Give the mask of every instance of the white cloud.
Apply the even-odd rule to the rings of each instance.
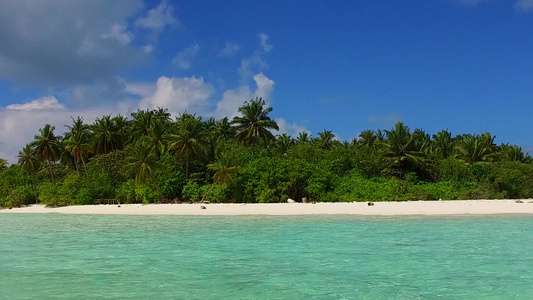
[[[228,41],[229,42],[226,42],[224,47],[221,51],[219,55],[220,56],[232,57],[233,56],[240,50],[241,46],[237,43]]]
[[[263,98],[268,104],[270,101],[270,95],[272,94],[274,87],[275,82],[267,77],[262,73],[256,74],[253,78],[257,86],[257,88],[255,92],[255,97],[259,97]]]
[[[129,82],[125,84],[125,92],[130,94],[139,96],[142,98],[147,98],[153,95],[155,91],[156,87],[154,83],[142,82]]]
[[[275,120],[278,125],[279,129],[279,131],[273,131],[273,133],[281,134],[285,133],[289,135],[293,138],[295,138],[298,136],[299,132],[307,132],[308,134],[312,134],[311,133],[305,126],[299,125],[296,123],[291,123],[287,122],[284,118],[276,118]]]
[[[268,35],[264,34],[265,33],[260,33],[259,36],[260,40],[260,44],[262,49],[265,53],[267,53],[271,51],[273,47],[269,42],[269,38]]]
[[[174,7],[167,2],[169,1],[163,0],[159,5],[148,11],[147,15],[145,17],[137,19],[135,23],[137,26],[153,30],[162,30],[167,26],[178,22],[174,16]]]
[[[126,26],[122,24],[113,24],[109,32],[104,34],[102,34],[102,37],[106,39],[113,39],[117,40],[120,44],[125,45],[127,45],[133,40],[134,36],[131,32],[126,30]]]
[[[202,77],[171,78],[163,76],[157,80],[155,90],[152,95],[143,99],[140,103],[140,109],[154,109],[158,107],[164,107],[169,109],[172,114],[177,115],[186,111],[190,113],[197,113],[201,114],[207,112],[209,108],[209,99],[215,90],[212,85],[205,82]]]
[[[97,118],[110,114],[120,114],[127,116],[138,109],[154,109],[158,107],[168,108],[170,113],[176,116],[184,112],[194,113],[205,116],[228,117],[232,118],[237,115],[238,109],[244,102],[261,96],[270,106],[271,98],[275,82],[260,72],[253,77],[256,86],[254,90],[244,85],[225,92],[222,99],[213,107],[212,96],[215,88],[201,77],[170,78],[163,76],[158,79],[156,83],[140,82],[121,82],[123,93],[136,97],[124,98],[124,95],[112,104],[101,103],[92,106],[70,107],[61,103],[53,96],[42,97],[22,104],[12,104],[0,110],[0,155],[13,163],[18,152],[24,145],[32,140],[34,135],[46,124],[50,124],[56,127],[56,134],[62,134],[65,129],[64,125],[72,123],[70,117],[82,116],[87,123],[92,123]],[[91,97],[98,97],[99,90],[92,90],[92,87],[78,87],[72,89],[65,96],[69,98],[76,98],[76,101],[91,103]],[[298,132],[306,129],[296,124],[287,122],[283,119],[278,119],[282,131],[296,136]]]
[[[515,3],[515,9],[517,9],[519,11],[529,11],[533,10],[533,0],[517,0]]]
[[[188,47],[177,53],[177,54],[173,60],[172,63],[181,69],[188,69],[190,68],[192,64],[192,60],[194,59],[198,52],[200,48],[198,44],[197,43]]]
[[[66,129],[64,125],[72,124],[71,117],[82,116],[85,122],[89,124],[93,122],[98,117],[109,114],[119,114],[128,115],[129,111],[120,109],[118,106],[102,106],[97,108],[85,109],[69,109],[59,104],[54,97],[43,97],[21,105],[24,109],[14,109],[12,108],[0,109],[0,157],[7,159],[11,163],[16,163],[16,156],[24,145],[32,141],[35,134],[38,134],[38,130],[46,124],[50,124],[56,128],[55,135],[63,134]],[[48,103],[51,105],[43,105],[43,103]],[[44,101],[42,99],[49,99]]]
[[[248,58],[241,61],[241,65],[238,71],[241,77],[241,82],[245,84],[252,76],[254,74],[268,68],[268,64],[263,60],[263,56],[271,51],[273,47],[268,41],[268,36],[261,32],[258,36],[260,40],[259,48]]]
[[[235,89],[225,91],[223,95],[222,100],[218,102],[214,113],[217,118],[221,118],[225,117],[232,118],[238,115],[238,108],[243,105],[244,102],[257,97],[262,97],[265,102],[270,103],[270,99],[275,83],[262,73],[258,73],[253,78],[257,87],[253,93],[248,85],[242,85]]]
[[[66,108],[61,104],[59,102],[54,96],[47,96],[32,101],[28,103],[20,104],[11,104],[6,107],[7,110],[24,111],[47,110],[62,110]]]

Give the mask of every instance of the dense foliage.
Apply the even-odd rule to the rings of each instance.
[[[63,136],[56,135],[54,126],[46,124],[30,143],[19,152],[18,163],[8,166],[6,160],[0,159],[0,206],[19,206],[40,202],[50,206],[93,204],[112,199],[125,203],[181,202],[206,200],[212,202],[281,202],[290,198],[300,201],[305,196],[311,201],[398,201],[407,200],[528,198],[533,197],[533,159],[518,146],[494,145],[494,137],[489,133],[478,135],[464,134],[453,137],[450,132],[443,130],[431,136],[420,129],[411,130],[399,121],[393,129],[378,131],[366,130],[350,141],[338,141],[331,131],[324,131],[313,137],[302,131],[295,139],[286,134],[274,135],[279,126],[268,116],[271,110],[262,99],[251,99],[239,109],[240,115],[232,120],[225,118],[220,120],[208,119],[185,113],[173,120],[166,109],[139,111],[132,114],[130,120],[122,116],[102,116],[91,125],[85,124],[82,118],[74,119]]]

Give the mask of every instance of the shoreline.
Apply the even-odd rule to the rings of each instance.
[[[495,215],[533,215],[533,199],[521,199],[522,203],[516,203],[517,199],[513,200],[462,200],[440,201],[412,201],[390,202],[373,202],[374,206],[368,206],[368,202],[307,203],[290,203],[238,204],[145,204],[99,205],[71,206],[50,208],[38,204],[25,207],[9,209],[1,209],[0,214],[75,214],[98,215],[171,215],[194,216],[241,216],[264,215],[278,216],[301,215],[333,215],[388,216],[410,216],[417,215],[440,216],[472,216]],[[207,209],[201,209],[202,205]]]

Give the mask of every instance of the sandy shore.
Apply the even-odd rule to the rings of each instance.
[[[27,207],[0,210],[0,214],[27,213],[89,214],[116,215],[468,215],[533,214],[533,200],[527,199],[521,203],[517,203],[513,200],[476,200],[454,201],[420,201],[398,202],[375,202],[373,206],[368,206],[367,202],[349,203],[319,203],[313,204],[291,203],[261,204],[201,204],[207,208],[202,210],[200,204],[153,204],[149,205],[135,204],[111,205],[75,206],[52,208],[48,208],[42,205],[34,205]]]

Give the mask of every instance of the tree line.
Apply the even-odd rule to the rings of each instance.
[[[205,200],[213,202],[281,202],[291,198],[299,201],[305,196],[311,201],[395,201],[410,200],[528,198],[533,197],[533,159],[518,146],[505,144],[496,145],[490,133],[453,135],[445,129],[431,135],[420,129],[411,130],[400,121],[390,130],[365,130],[350,141],[340,141],[327,129],[314,136],[302,131],[294,138],[286,134],[273,135],[280,128],[269,116],[272,111],[261,98],[248,100],[239,109],[239,116],[232,119],[205,119],[185,112],[173,120],[167,109],[139,110],[131,114],[131,118],[107,115],[96,119],[93,124],[86,124],[81,117],[73,118],[64,135],[56,135],[54,126],[46,124],[19,153],[17,163],[8,167],[6,160],[0,159],[0,206],[8,207],[25,205],[38,202],[52,206],[94,204],[103,199],[116,199],[122,203],[190,202]]]

